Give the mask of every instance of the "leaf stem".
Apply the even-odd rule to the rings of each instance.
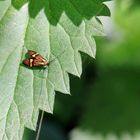
[[[42,111],[40,120],[39,125],[37,132],[36,139],[34,140],[39,140],[40,133],[43,120],[44,112],[45,111]]]
[[[40,133],[43,120],[44,115],[44,111],[42,110],[41,116],[39,122],[39,124],[36,137],[35,140],[39,140]],[[40,96],[39,99],[41,97],[42,91],[43,79],[42,77],[41,84]],[[43,69],[43,77],[45,72]],[[39,100],[40,102],[40,99]],[[39,103],[38,104],[39,106]],[[44,105],[44,104],[43,103],[43,105]]]

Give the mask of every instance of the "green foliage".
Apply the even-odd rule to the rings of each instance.
[[[104,0],[97,1],[89,0],[85,2],[84,0],[67,0],[42,0],[44,1],[32,0],[29,1],[25,0],[7,0],[3,1],[0,1],[0,69],[0,133],[0,139],[7,140],[21,140],[25,126],[31,129],[35,129],[38,117],[39,109],[52,113],[53,109],[55,90],[68,94],[70,93],[69,80],[68,73],[78,76],[80,76],[82,72],[82,64],[79,51],[86,53],[92,57],[95,57],[96,49],[96,45],[93,36],[103,35],[103,30],[101,24],[96,16],[103,15],[109,16],[110,14],[109,9],[103,4]],[[50,61],[55,58],[57,59],[48,67],[48,72],[43,72],[38,69],[31,69],[23,66],[22,61],[25,57],[26,52],[30,49],[36,51],[46,58]],[[62,52],[64,52],[61,56],[57,58]],[[46,79],[41,77],[47,77]]]
[[[140,27],[139,29],[140,21],[140,9],[136,6],[132,8],[129,4],[127,0],[118,0],[116,4],[115,15],[115,20],[121,31],[118,38],[115,39],[109,43],[109,41],[100,41],[102,40],[97,41],[98,47],[96,62],[97,62],[98,79],[94,83],[91,90],[91,94],[90,98],[86,107],[86,111],[85,111],[80,123],[81,128],[88,129],[93,132],[98,133],[107,134],[112,132],[116,134],[120,134],[127,132],[133,134],[140,130],[140,119],[139,121],[140,115],[139,108],[140,104],[139,100],[139,92],[140,88],[139,84],[140,74],[140,45],[139,47],[140,42],[139,37],[140,39]],[[129,0],[132,4],[134,0]]]

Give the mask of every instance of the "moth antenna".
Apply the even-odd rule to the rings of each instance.
[[[48,62],[51,63],[57,59],[58,57],[59,59],[59,55],[60,56],[67,50],[65,49],[64,51],[57,56],[54,56],[56,57]]]

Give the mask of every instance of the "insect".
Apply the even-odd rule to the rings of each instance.
[[[28,50],[28,52],[29,58],[28,58],[24,60],[23,59],[23,64],[24,64],[29,67],[31,68],[32,67],[44,67],[45,65],[45,67],[49,65],[49,62],[39,54],[37,52],[30,50]],[[39,126],[37,133],[36,140],[40,139],[39,138],[39,136],[42,124],[44,113],[44,111],[42,111],[42,114],[40,119]],[[40,95],[42,92],[42,88],[43,78],[41,81],[41,88]]]
[[[49,64],[49,62],[39,54],[37,52],[30,50],[28,50],[28,55],[31,57],[26,59],[24,61],[23,59],[23,64],[27,65],[25,66],[34,67],[42,67],[40,66],[44,67],[42,66],[48,66]]]
[[[31,68],[34,67],[43,67],[47,68],[45,67],[50,65],[49,64],[53,62],[57,58],[65,52],[65,50],[60,54],[56,57],[50,61],[49,62],[38,53],[34,51],[30,50],[28,50],[28,52],[29,58],[27,58],[23,60],[23,64]],[[41,118],[40,117],[39,127],[37,133],[36,140],[40,139],[39,138],[39,136],[41,128],[43,118],[44,112],[45,111],[42,111]],[[43,79],[42,77],[41,84],[41,88],[40,95],[42,92],[42,87]]]

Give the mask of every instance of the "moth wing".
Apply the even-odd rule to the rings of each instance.
[[[43,58],[39,53],[34,59],[33,64],[33,66],[43,66],[48,65],[48,64],[47,60]]]
[[[39,53],[35,58],[37,60],[41,62],[46,62],[47,60],[40,55]]]
[[[34,66],[45,66],[49,64],[46,59],[41,56],[41,55],[34,51],[30,50],[28,50],[28,55],[31,57],[29,59],[25,59],[23,62],[24,64],[31,67]]]

